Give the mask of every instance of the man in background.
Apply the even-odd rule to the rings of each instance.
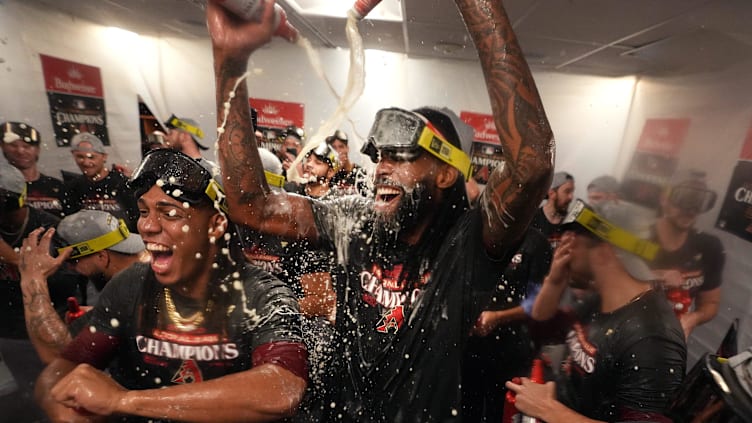
[[[621,198],[621,193],[620,184],[617,179],[609,175],[602,175],[592,180],[587,187],[587,199],[589,205],[594,206],[606,201],[611,201],[618,202]]]
[[[574,177],[566,172],[561,171],[554,174],[551,185],[547,193],[546,202],[538,210],[530,224],[537,229],[549,240],[552,250],[555,250],[563,232],[560,226],[563,219],[567,214],[570,204],[574,197],[575,184]]]
[[[688,338],[694,328],[713,319],[717,314],[721,296],[722,273],[725,262],[725,253],[722,243],[716,236],[699,231],[695,227],[698,217],[711,209],[715,205],[716,193],[708,189],[704,171],[696,170],[681,170],[675,174],[661,200],[661,214],[653,228],[652,239],[661,245],[661,250],[652,264],[653,268],[660,277],[668,298],[681,322],[685,334]]]

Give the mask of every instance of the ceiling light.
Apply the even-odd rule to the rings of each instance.
[[[352,6],[355,0],[286,0],[286,3],[302,15],[313,15],[329,17],[344,18],[347,16],[347,12]],[[402,22],[403,20],[401,3],[397,0],[382,0],[368,15],[366,19],[374,20]]]

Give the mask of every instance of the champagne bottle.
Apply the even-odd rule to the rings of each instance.
[[[505,402],[504,406],[502,423],[543,423],[540,419],[523,414],[515,407],[516,400],[514,391],[508,390],[505,397]],[[541,384],[545,383],[544,376],[544,370],[543,361],[540,359],[534,359],[532,365],[530,377],[532,382]],[[516,384],[518,381],[513,380]]]

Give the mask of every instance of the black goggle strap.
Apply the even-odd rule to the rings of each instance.
[[[279,188],[283,188],[285,183],[285,175],[278,174],[265,170],[264,171],[267,183],[271,186],[277,187]]]
[[[62,253],[65,249],[74,249],[69,259],[80,258],[111,247],[128,238],[129,234],[129,231],[125,222],[123,219],[118,219],[118,227],[112,231],[99,237],[63,247],[57,249],[58,254]]]
[[[597,214],[583,202],[581,200],[577,200],[572,210],[562,223],[566,224],[571,223],[576,223],[603,240],[613,245],[649,261],[654,259],[660,248],[658,244],[641,238],[611,223]]]
[[[170,126],[187,132],[201,139],[205,138],[202,130],[198,127],[182,120],[178,118],[173,114],[166,122],[167,126]]]

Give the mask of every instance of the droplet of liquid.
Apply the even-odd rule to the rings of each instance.
[[[114,328],[120,327],[119,326],[119,320],[115,318],[112,318],[110,322],[110,325]]]

